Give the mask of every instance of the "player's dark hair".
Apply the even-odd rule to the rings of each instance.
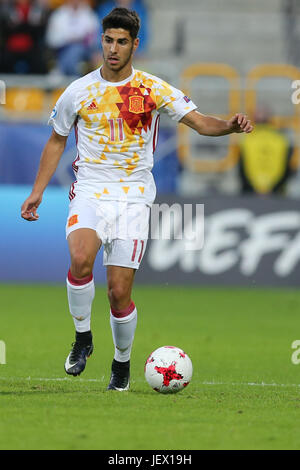
[[[120,28],[129,31],[130,35],[132,39],[136,39],[140,28],[140,19],[138,15],[135,11],[124,8],[114,8],[107,16],[103,18],[102,23],[103,31],[104,33],[107,29],[116,28],[114,29]]]

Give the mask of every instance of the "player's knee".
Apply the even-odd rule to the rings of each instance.
[[[117,310],[120,310],[126,307],[129,302],[130,302],[131,294],[130,290],[127,285],[120,283],[117,284],[109,286],[108,291],[108,296],[111,307]]]
[[[73,254],[71,260],[71,271],[74,277],[79,278],[87,277],[88,276],[92,273],[93,267],[85,253],[81,252],[76,252],[78,253]]]

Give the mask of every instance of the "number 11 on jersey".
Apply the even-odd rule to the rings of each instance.
[[[110,129],[110,140],[113,142],[122,141],[120,142],[124,141],[124,134],[123,119],[121,118],[117,118],[113,119],[108,119],[108,121]]]

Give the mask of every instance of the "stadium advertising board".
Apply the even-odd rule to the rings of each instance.
[[[238,198],[220,197],[197,200],[169,198],[165,196],[157,200],[152,210],[148,244],[141,266],[136,276],[136,282],[156,284],[221,285],[262,286],[298,286],[300,277],[300,213],[297,201],[280,198]],[[22,202],[31,190],[30,186],[18,186],[0,185],[0,198],[10,203],[3,206],[3,223],[0,241],[0,263],[5,267],[0,274],[0,282],[64,282],[69,264],[69,256],[65,233],[68,204],[68,188],[50,187],[46,190],[42,204],[39,209],[40,217],[39,222],[29,223],[20,218],[20,209]],[[96,282],[104,284],[106,277],[105,270],[102,265],[102,249],[95,263],[94,273]],[[175,234],[170,237],[168,232],[162,230],[164,226],[175,221]],[[163,203],[164,213],[168,215],[166,209],[170,208],[171,216],[163,219],[162,214],[159,210]],[[185,237],[196,232],[195,241]],[[204,234],[196,234],[204,226]]]
[[[137,282],[162,283],[177,283],[202,285],[287,286],[298,286],[300,277],[300,213],[297,201],[271,197],[256,197],[230,198],[218,197],[199,200],[181,199],[169,199],[165,197],[156,204],[167,204],[174,212],[180,206],[182,215],[186,206],[190,205],[195,208],[191,212],[193,219],[192,224],[196,226],[196,218],[202,216],[196,213],[196,205],[204,203],[204,235],[203,246],[191,248],[191,240],[187,250],[184,238],[178,239],[174,236],[169,239],[149,239],[147,251],[137,278]],[[162,216],[154,222],[160,225],[164,224]],[[174,218],[175,225],[178,219],[175,213]]]

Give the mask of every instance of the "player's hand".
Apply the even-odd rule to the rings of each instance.
[[[250,120],[248,119],[246,115],[240,113],[236,113],[228,122],[228,126],[231,132],[234,133],[240,133],[245,132],[243,133],[248,133],[252,132],[253,128],[253,127]]]
[[[42,200],[42,196],[38,196],[31,194],[25,201],[22,206],[21,209],[21,217],[28,221],[35,221],[39,219],[39,215],[37,213],[37,209],[40,204]]]

